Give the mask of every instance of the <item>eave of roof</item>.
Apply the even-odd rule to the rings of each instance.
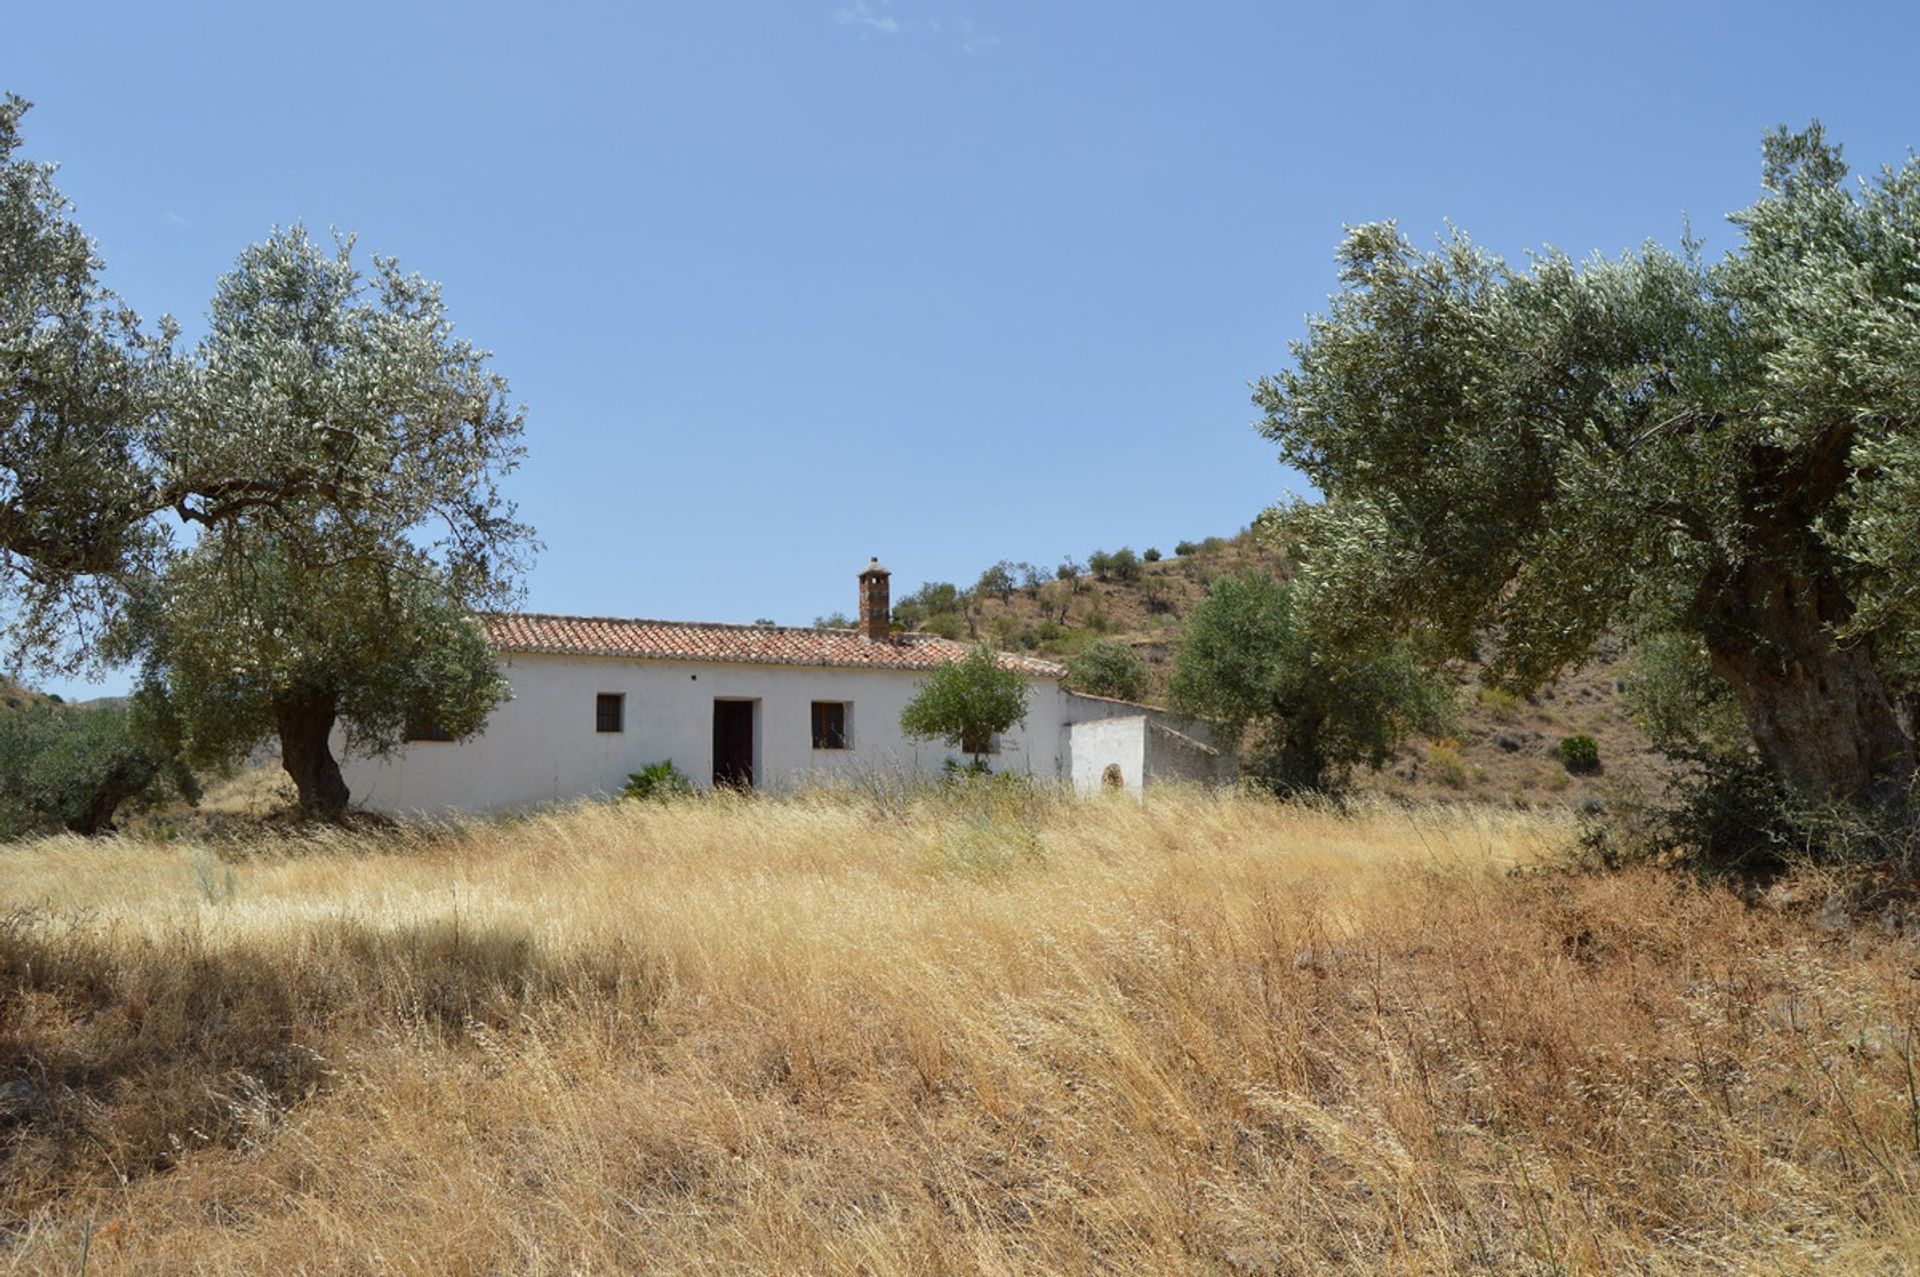
[[[535,613],[501,613],[480,618],[491,642],[502,653],[587,656],[627,659],[919,671],[931,670],[967,654],[969,645],[935,635],[915,633],[875,642],[855,630],[650,620],[641,618],[590,617]],[[1034,657],[998,652],[1000,666],[1038,678],[1064,678],[1065,667]]]

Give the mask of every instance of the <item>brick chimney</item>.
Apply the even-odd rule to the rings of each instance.
[[[861,633],[868,641],[879,642],[890,640],[891,633],[890,588],[890,572],[880,564],[876,556],[859,575],[860,592],[859,627]]]

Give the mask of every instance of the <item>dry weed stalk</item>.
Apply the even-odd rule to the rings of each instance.
[[[401,833],[285,838],[234,859],[231,890],[209,900],[193,847],[57,840],[8,851],[0,898],[0,1270],[24,1273],[100,1273],[564,1273],[652,1271],[962,1273],[1896,1272],[1920,1253],[1920,1105],[1914,1086],[1916,944],[1872,931],[1835,933],[1646,871],[1593,878],[1507,871],[1552,855],[1572,831],[1545,816],[1460,810],[1340,812],[1166,792],[1141,803],[1012,796],[979,802],[840,796],[583,807],[523,820]]]

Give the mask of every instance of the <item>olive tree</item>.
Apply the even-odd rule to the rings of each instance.
[[[1690,634],[1737,699],[1759,757],[1803,798],[1883,806],[1910,784],[1916,766],[1910,698],[1920,669],[1920,294],[1920,159],[1849,186],[1840,151],[1817,126],[1766,138],[1762,197],[1732,218],[1739,247],[1712,262],[1692,243],[1579,262],[1549,251],[1516,269],[1456,234],[1420,252],[1390,222],[1352,229],[1340,251],[1342,289],[1293,350],[1292,367],[1257,383],[1263,432],[1322,489],[1324,505],[1296,510],[1301,583],[1321,624],[1350,641],[1377,630],[1408,637],[1428,659],[1464,654],[1485,635],[1498,680],[1524,690],[1585,656],[1607,632]]]
[[[1135,702],[1147,693],[1150,683],[1150,673],[1145,662],[1133,647],[1118,640],[1102,638],[1093,641],[1067,662],[1067,684],[1073,691]]]
[[[1452,717],[1452,693],[1446,682],[1423,671],[1402,642],[1374,648],[1327,645],[1303,613],[1293,584],[1250,573],[1216,580],[1207,598],[1191,613],[1168,688],[1175,709],[1212,721],[1221,740],[1241,753],[1246,771],[1281,793],[1336,789],[1356,763],[1379,768],[1407,734],[1438,732]]]
[[[195,801],[199,793],[196,779],[167,744],[167,733],[152,721],[151,708],[137,698],[133,704],[80,707],[50,704],[0,712],[0,838],[62,830],[89,836],[107,833],[125,803],[176,794]]]
[[[20,125],[29,104],[11,94],[0,100],[0,658],[52,670],[92,663],[129,597],[202,532],[244,519],[312,540],[323,531],[337,554],[400,565],[410,544],[427,544],[462,599],[498,599],[529,542],[494,485],[518,461],[520,419],[482,353],[454,336],[436,287],[378,258],[369,279],[352,267],[349,244],[324,253],[296,227],[250,249],[218,289],[205,342],[182,356],[170,320],[149,329],[100,282],[101,259],[54,183],[54,166],[22,158]]]
[[[350,240],[326,249],[295,227],[247,249],[215,294],[207,336],[175,375],[168,413],[182,464],[195,472],[301,473],[309,477],[299,486],[215,522],[138,597],[119,651],[145,660],[149,684],[165,690],[195,760],[239,754],[272,738],[309,814],[336,818],[350,799],[330,744],[337,724],[350,748],[377,752],[398,745],[410,720],[424,720],[454,739],[477,729],[504,689],[472,613],[510,602],[533,542],[497,486],[522,456],[522,418],[484,352],[455,336],[436,286],[379,257],[369,277],[354,265]]]
[[[11,94],[0,100],[0,586],[1,646],[51,664],[85,650],[116,601],[123,573],[151,562],[165,535],[153,516],[187,491],[177,475],[165,475],[154,439],[160,416],[168,331],[143,336],[137,317],[98,281],[101,262],[53,181],[54,166],[22,159],[20,123],[30,104]]]
[[[972,756],[974,770],[985,770],[984,756],[992,747],[993,738],[1025,720],[1030,695],[1026,678],[1019,671],[1005,667],[991,647],[983,643],[975,645],[962,657],[939,666],[922,683],[900,718],[901,728],[910,738],[946,741]]]

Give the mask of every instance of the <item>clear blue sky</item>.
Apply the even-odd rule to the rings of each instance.
[[[1819,115],[1862,167],[1898,160],[1920,139],[1920,6],[1909,3],[1348,4],[789,0],[607,5],[476,1],[458,4],[14,4],[0,39],[0,84],[37,102],[26,124],[30,154],[62,164],[60,181],[109,263],[109,281],[145,314],[174,313],[194,336],[214,282],[244,244],[289,221],[357,230],[361,243],[441,281],[461,331],[489,349],[527,407],[530,460],[511,488],[547,546],[528,583],[534,609],[678,618],[799,622],[855,603],[854,573],[875,553],[894,568],[896,592],[930,578],[968,581],[986,564],[1233,532],[1294,483],[1251,429],[1247,382],[1276,368],[1330,290],[1341,224],[1391,217],[1422,239],[1450,220],[1509,256],[1546,242],[1579,253],[1678,238],[1685,217],[1723,248],[1722,215],[1754,197],[1762,130]]]

